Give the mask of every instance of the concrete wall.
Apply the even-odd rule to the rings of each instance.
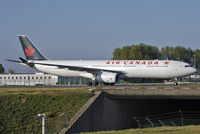
[[[103,92],[98,96],[98,97],[90,106],[80,117],[68,130],[65,134],[84,132],[98,131],[111,130],[116,130],[132,128],[137,128],[138,126],[133,117],[149,116],[149,115],[165,113],[172,112],[177,112],[178,110],[187,111],[200,111],[200,99],[194,98],[196,99],[184,99],[186,98],[181,99],[181,98],[177,99],[173,97],[171,99],[163,98],[143,98],[145,97],[138,98],[130,97],[130,96],[127,98],[123,96],[121,99],[120,96],[116,97],[112,97],[114,96],[107,93]]]

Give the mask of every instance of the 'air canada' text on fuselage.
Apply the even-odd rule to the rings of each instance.
[[[159,61],[155,60],[149,61],[139,61],[135,60],[137,61],[130,60],[128,61],[106,61],[106,64],[109,65],[159,65]],[[162,63],[164,64],[162,65],[167,65],[171,62],[168,61],[166,61]]]

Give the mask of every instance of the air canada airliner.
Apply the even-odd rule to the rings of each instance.
[[[110,84],[114,84],[120,80],[118,79],[136,78],[140,78],[144,79],[148,78],[157,79],[171,79],[190,75],[196,72],[197,70],[189,64],[181,61],[167,60],[51,60],[43,56],[39,51],[28,38],[24,35],[19,35],[19,39],[25,55],[26,59],[19,57],[20,61],[12,60],[7,60],[9,61],[16,62],[36,69],[42,72],[60,76],[69,77],[83,77],[92,79],[93,84],[101,83]]]

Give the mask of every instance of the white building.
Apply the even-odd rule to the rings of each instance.
[[[27,86],[46,85],[56,85],[58,82],[58,76],[53,75],[49,74],[40,73],[36,73],[34,74],[0,74],[0,86],[10,85]]]
[[[191,75],[190,77],[193,79],[200,79],[200,75]]]

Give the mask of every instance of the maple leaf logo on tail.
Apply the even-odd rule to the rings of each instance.
[[[29,48],[25,48],[26,57],[27,56],[33,56],[33,55],[35,51],[35,49],[30,46],[27,47]]]

